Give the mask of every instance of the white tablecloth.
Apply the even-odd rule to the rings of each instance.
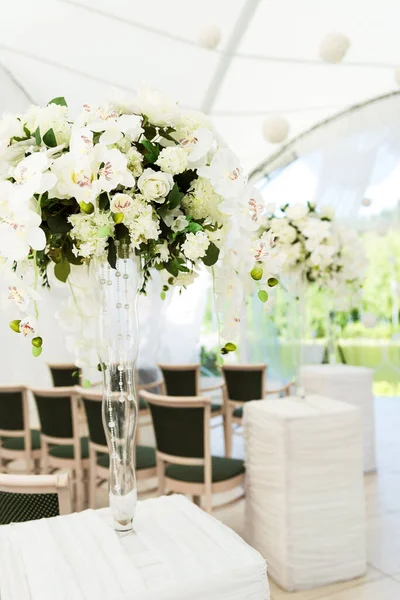
[[[135,533],[118,537],[111,527],[112,520],[107,509],[0,527],[0,600],[226,600],[269,600],[269,592],[265,560],[231,530],[180,495],[149,500],[139,503],[134,523]]]
[[[373,383],[373,370],[363,367],[338,364],[335,365],[326,364],[322,365],[302,366],[300,374],[301,384],[308,394],[319,394],[351,404],[360,408],[362,413],[362,420],[364,447],[364,472],[370,472],[376,470],[375,446],[374,398],[372,389]]]
[[[244,413],[247,491],[245,539],[267,559],[269,575],[287,590],[310,588],[357,577],[366,571],[365,519],[362,462],[361,419],[360,410],[347,404],[319,396],[311,396],[304,400],[293,397],[286,399],[258,401],[246,403]]]

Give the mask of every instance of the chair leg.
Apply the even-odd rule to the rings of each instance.
[[[223,415],[224,423],[224,430],[225,452],[225,456],[230,459],[232,450],[232,421],[231,417],[232,413],[231,408],[228,404],[225,408],[224,417]]]
[[[96,466],[97,466],[96,461],[96,453],[91,451],[90,457],[89,480],[89,507],[95,510],[96,506],[96,485],[97,481]]]
[[[211,492],[207,492],[205,495],[204,506],[205,511],[210,514],[212,513],[212,494]]]
[[[161,496],[165,494],[165,466],[164,462],[157,457],[157,466],[158,488],[158,495]]]
[[[42,441],[42,470],[43,474],[48,474],[49,472],[49,464],[48,466],[49,461],[49,459],[48,461],[49,455],[48,451],[49,451],[48,445],[46,442]]]
[[[34,461],[34,473],[36,474],[40,474],[41,472],[41,462],[40,458],[35,458]]]
[[[75,469],[74,472],[75,477],[76,503],[76,508],[77,512],[83,510],[83,471],[80,469]]]

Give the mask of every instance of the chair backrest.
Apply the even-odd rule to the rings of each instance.
[[[4,436],[7,431],[16,432],[23,432],[28,426],[26,422],[27,416],[27,391],[25,387],[21,386],[0,386],[0,431]]]
[[[78,435],[77,387],[58,387],[60,388],[34,389],[31,390],[34,396],[37,405],[42,435],[52,438],[65,438],[71,439]]]
[[[81,374],[79,368],[72,364],[48,364],[51,374],[54,387],[69,387],[80,384],[80,378]]]
[[[173,397],[154,394],[142,390],[140,394],[148,404],[150,408],[155,434],[157,451],[170,457],[192,459],[206,459],[210,454],[210,443],[209,436],[211,407],[211,399],[204,397]]]
[[[99,392],[90,391],[79,387],[78,392],[83,402],[88,426],[89,437],[90,441],[97,445],[107,447],[107,439],[105,433],[102,416],[102,394]]]
[[[59,515],[71,513],[72,509],[71,498],[71,492],[67,473],[61,473],[54,475],[22,475],[0,474],[0,524],[4,525],[13,522],[20,522],[53,517]]]
[[[222,371],[226,388],[228,399],[239,402],[245,402],[264,398],[265,394],[265,383],[267,364],[255,364],[253,365],[222,365]]]
[[[199,395],[200,383],[200,364],[179,365],[157,364],[162,373],[165,385],[165,393],[171,397],[194,397]]]

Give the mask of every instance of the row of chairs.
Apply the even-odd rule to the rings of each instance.
[[[211,511],[212,494],[235,488],[243,483],[244,471],[243,461],[229,458],[230,446],[226,444],[228,457],[212,457],[210,446],[210,423],[214,416],[224,415],[225,441],[229,440],[227,425],[241,420],[239,410],[245,401],[264,397],[266,364],[241,367],[228,367],[224,369],[224,382],[207,390],[223,389],[224,404],[213,404],[209,398],[201,395],[206,389],[200,390],[200,365],[177,366],[161,365],[163,379],[143,385],[140,391],[139,424],[145,414],[151,414],[156,440],[156,448],[138,445],[136,449],[136,472],[139,480],[158,476],[158,488],[160,495],[167,491],[190,494],[198,504],[203,495],[206,510]],[[29,466],[38,469],[40,459],[43,473],[58,469],[71,469],[75,486],[76,507],[79,511],[83,506],[84,480],[89,480],[88,498],[89,506],[95,507],[97,485],[108,478],[108,454],[101,413],[101,393],[95,390],[70,386],[50,389],[31,389],[36,402],[42,431],[29,431],[28,390],[22,387],[0,388],[0,468],[3,469],[8,461],[23,457]],[[80,421],[80,404],[84,406],[89,437],[81,437],[79,429]],[[270,393],[288,393],[288,386]],[[168,393],[152,394],[145,387]]]

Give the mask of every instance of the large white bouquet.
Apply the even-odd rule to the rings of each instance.
[[[0,261],[3,268],[2,277],[8,280],[7,298],[19,308],[23,315],[11,322],[12,329],[31,339],[34,355],[40,355],[42,342],[36,319],[40,285],[49,285],[49,266],[53,266],[56,279],[67,283],[73,265],[85,265],[94,259],[106,260],[114,268],[120,247],[130,247],[140,260],[143,274],[143,291],[154,267],[166,273],[164,292],[171,286],[185,286],[191,282],[201,264],[211,267],[219,261],[221,249],[226,248],[224,261],[220,261],[217,289],[229,291],[234,277],[235,287],[240,287],[243,265],[255,266],[247,240],[247,232],[259,227],[259,203],[254,190],[247,185],[247,180],[236,156],[228,149],[219,147],[214,131],[207,117],[200,112],[180,110],[177,104],[158,91],[143,86],[135,97],[119,99],[98,106],[86,105],[76,119],[70,118],[64,97],[55,98],[44,108],[33,106],[24,114],[4,116],[0,123]],[[234,300],[236,314],[243,295],[238,293]],[[237,265],[232,269],[232,256],[236,251]],[[231,343],[224,350],[235,349]]]

